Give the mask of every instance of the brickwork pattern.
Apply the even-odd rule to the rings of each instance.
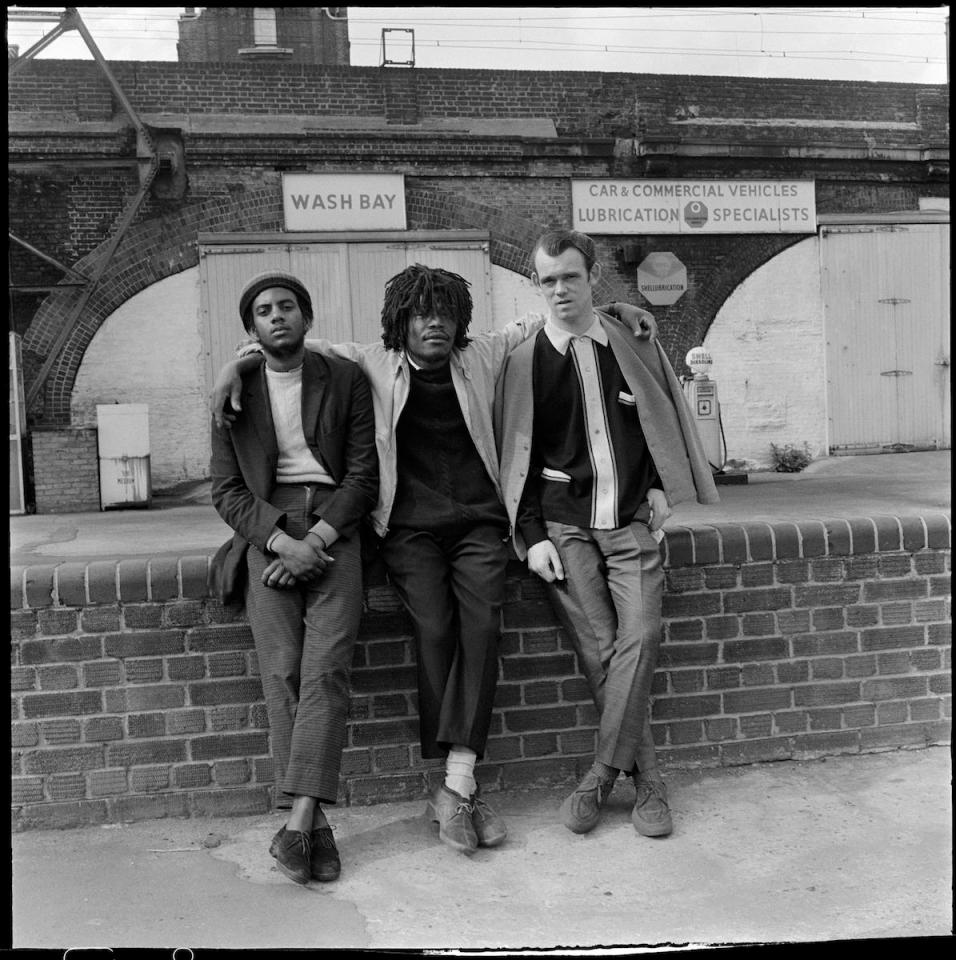
[[[945,93],[941,86],[841,81],[621,74],[441,69],[417,72],[429,81],[419,85],[418,108],[422,119],[461,116],[484,118],[524,118],[553,117],[560,134],[585,132],[617,136],[656,131],[667,121],[693,125],[711,118],[729,120],[820,119],[822,111],[834,123],[826,138],[862,141],[864,130],[837,123],[873,124],[878,117],[896,142],[915,142],[927,136],[943,143],[947,137]],[[161,104],[165,113],[279,113],[318,116],[385,116],[391,70],[298,64],[148,63],[115,62],[110,67],[135,110],[148,113]],[[39,60],[10,79],[8,93],[11,112],[84,115],[87,119],[111,119],[119,110],[103,77],[92,63]],[[759,137],[762,133],[741,123],[733,135]],[[282,100],[276,103],[276,88],[282,89]]]
[[[94,511],[100,509],[99,469],[97,433],[95,429],[35,430],[31,436],[34,477],[34,503],[37,513],[61,513]]]
[[[921,746],[947,742],[951,727],[951,524],[947,515],[853,520],[731,524],[676,528],[665,537],[664,644],[653,688],[653,731],[665,766],[720,766]],[[272,809],[274,782],[266,715],[252,637],[241,608],[225,608],[207,594],[208,556],[19,567],[11,570],[11,654],[12,804],[15,829],[70,826],[173,816],[263,813]],[[597,718],[569,640],[557,624],[541,584],[515,561],[509,569],[497,697],[482,779],[487,790],[568,782],[580,776],[593,757]],[[421,797],[440,774],[440,762],[422,760],[417,741],[414,651],[408,621],[390,586],[371,584],[353,668],[348,743],[344,756],[340,802],[359,804]]]
[[[279,231],[282,227],[279,170],[374,171],[387,168],[408,175],[410,225],[422,229],[458,228],[479,221],[491,229],[495,263],[513,262],[526,273],[527,238],[546,226],[569,223],[569,177],[644,176],[644,149],[718,139],[741,146],[766,141],[758,156],[684,157],[670,175],[689,177],[815,178],[820,211],[915,209],[921,195],[947,193],[946,184],[929,182],[924,163],[882,160],[873,150],[947,143],[946,87],[894,84],[554,72],[446,70],[412,71],[271,63],[115,63],[110,68],[135,109],[168,125],[192,118],[184,137],[189,188],[182,202],[148,199],[59,355],[44,393],[30,409],[31,424],[70,425],[70,392],[84,352],[103,319],[123,301],[156,281],[196,263],[196,231]],[[65,159],[81,156],[129,158],[131,134],[119,104],[95,63],[36,60],[9,81],[10,157]],[[90,274],[120,212],[138,188],[136,173],[100,169],[76,175],[14,172],[10,225],[23,239]],[[665,248],[694,266],[680,304],[660,311],[662,342],[674,357],[700,342],[723,300],[748,273],[795,240],[791,237],[645,237],[645,248]],[[24,336],[24,361],[28,381],[71,314],[77,288],[57,290],[38,308],[35,294],[14,299],[13,324]],[[460,118],[474,121],[544,119],[555,124],[557,140],[425,129],[422,124]],[[640,302],[633,265],[624,260],[620,238],[607,237],[602,251],[617,298]],[[15,246],[12,263],[23,277],[50,283],[51,268]],[[376,131],[320,129],[314,124],[327,117],[386,124]],[[303,121],[286,134],[242,126],[265,118]],[[236,117],[235,129],[203,133],[202,118]],[[859,161],[828,157],[833,145],[865,149]],[[830,126],[803,128],[798,124],[823,118]],[[783,142],[801,145],[796,154],[780,153]],[[807,153],[807,136],[826,149]]]
[[[254,47],[253,8],[225,8],[207,7],[194,17],[179,19],[178,60],[185,62],[221,62],[243,60],[243,55],[238,51]],[[348,43],[347,24],[344,20],[334,21],[326,15],[323,8],[275,7],[277,47],[292,52],[276,56],[286,62],[348,65]]]

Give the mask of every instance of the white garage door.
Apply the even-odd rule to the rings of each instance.
[[[235,356],[236,345],[246,337],[237,308],[240,291],[252,276],[274,267],[288,271],[300,278],[312,295],[315,316],[314,335],[340,342],[373,343],[381,338],[381,313],[385,282],[408,265],[418,262],[456,272],[470,282],[474,307],[471,331],[492,330],[491,274],[488,239],[483,235],[454,234],[454,238],[402,234],[390,239],[318,239],[314,236],[292,243],[287,236],[247,237],[201,235],[200,240],[200,277],[208,391],[222,365]]]
[[[855,223],[821,228],[821,268],[825,321],[830,453],[836,454],[862,451],[951,448],[949,356],[949,223]]]

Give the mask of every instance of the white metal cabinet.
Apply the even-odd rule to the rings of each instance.
[[[151,489],[148,406],[144,404],[97,404],[98,445],[101,509],[132,507],[148,507],[151,502]]]

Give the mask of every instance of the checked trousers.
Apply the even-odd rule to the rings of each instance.
[[[636,520],[624,527],[612,530],[600,530],[547,521],[547,531],[561,558],[566,579],[548,585],[550,599],[557,615],[573,643],[600,718],[596,759],[619,770],[649,774],[658,770],[649,716],[650,693],[660,645],[664,573],[659,547],[646,524]]]
[[[250,544],[247,554],[246,610],[254,638],[269,720],[272,750],[276,766],[276,782],[283,793],[317,798],[324,803],[336,803],[342,751],[345,745],[352,656],[362,611],[362,570],[358,533],[338,539],[327,551],[335,561],[318,579],[283,590],[261,584],[261,573],[272,559]],[[300,538],[312,524],[332,488],[290,484],[278,486],[271,502],[287,513],[286,533]]]

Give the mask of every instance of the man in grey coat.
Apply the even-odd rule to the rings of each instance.
[[[587,833],[599,822],[601,809],[621,771],[633,777],[637,791],[631,822],[645,836],[665,836],[673,830],[665,787],[659,772],[649,718],[650,693],[660,642],[664,576],[659,547],[660,532],[673,504],[691,498],[710,504],[718,499],[712,474],[678,381],[657,341],[632,337],[620,323],[595,311],[591,294],[600,274],[593,241],[582,233],[563,230],[544,234],[535,245],[533,279],[551,311],[543,330],[511,352],[503,370],[496,400],[496,434],[499,443],[501,482],[517,553],[547,584],[552,605],[575,647],[600,716],[596,759],[560,810],[564,824],[575,833]]]

